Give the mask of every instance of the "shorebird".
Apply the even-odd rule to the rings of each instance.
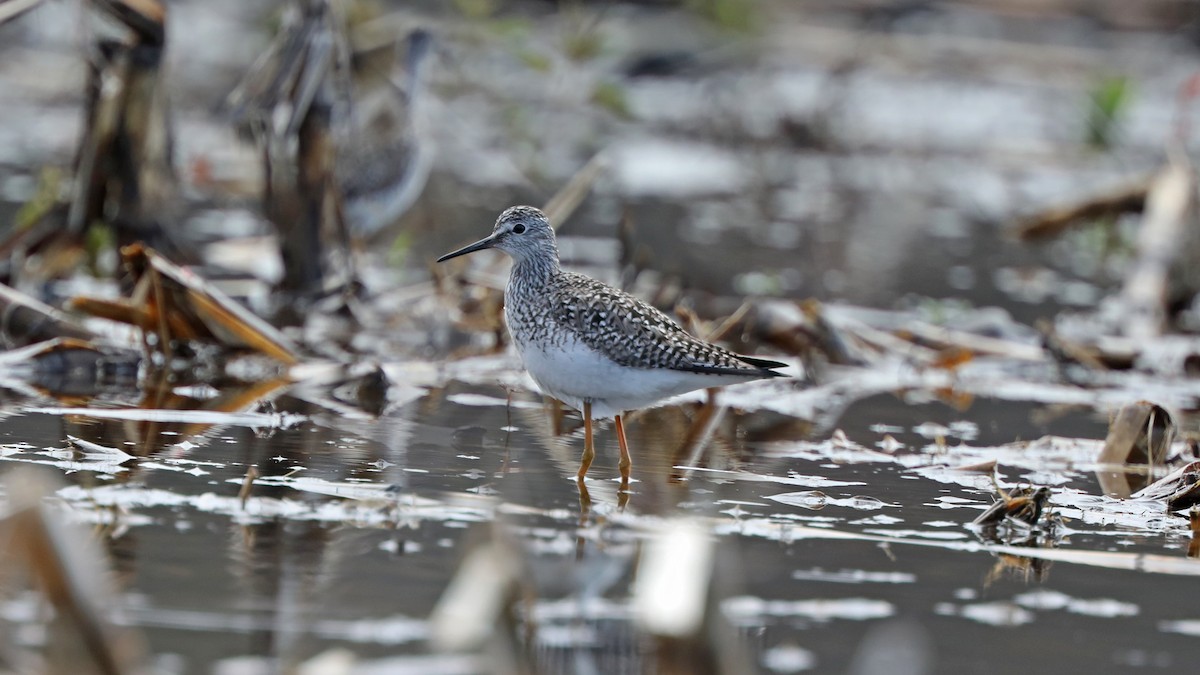
[[[784,363],[741,355],[692,336],[664,313],[632,295],[589,277],[561,269],[554,231],[545,215],[537,208],[516,205],[501,213],[490,236],[438,258],[438,262],[488,248],[500,249],[514,262],[505,291],[505,323],[526,370],[543,393],[581,411],[585,427],[585,447],[577,477],[581,485],[594,458],[592,420],[614,417],[620,451],[619,469],[624,483],[628,481],[631,461],[621,414],[666,398],[699,389],[782,376],[776,369],[788,366]]]
[[[355,105],[349,131],[337,146],[337,180],[342,192],[342,204],[351,235],[358,239],[368,239],[396,222],[415,202],[425,187],[432,166],[435,153],[428,129],[425,81],[434,41],[430,33],[422,28],[409,33],[400,57],[405,74],[401,87],[389,77]]]

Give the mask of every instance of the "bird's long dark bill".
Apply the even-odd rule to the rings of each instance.
[[[463,255],[492,247],[495,242],[493,235],[483,239],[455,251],[444,255],[436,260],[438,263]]]

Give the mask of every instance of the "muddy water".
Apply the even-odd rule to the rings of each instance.
[[[529,584],[519,617],[541,673],[654,672],[652,646],[634,626],[630,602],[639,551],[668,518],[690,517],[716,536],[719,613],[761,672],[949,673],[1070,672],[1118,673],[1188,669],[1200,649],[1200,616],[1191,594],[1200,566],[1187,558],[1187,523],[1157,506],[1101,498],[1092,466],[1112,407],[1140,397],[1194,410],[1200,390],[1191,380],[1135,376],[1083,390],[1042,367],[948,374],[935,386],[910,371],[860,375],[873,395],[834,386],[795,404],[819,412],[801,419],[780,412],[797,392],[744,388],[696,457],[681,448],[703,413],[693,399],[631,416],[635,482],[626,502],[617,490],[615,437],[605,426],[585,499],[573,481],[583,437],[576,416],[560,417],[525,388],[498,386],[521,381],[511,361],[495,375],[408,382],[403,363],[389,370],[404,393],[379,419],[297,385],[242,413],[166,414],[156,421],[66,411],[22,382],[10,382],[0,428],[0,475],[32,463],[65,482],[50,500],[65,518],[95,529],[119,581],[121,620],[145,634],[157,673],[270,673],[338,647],[361,658],[359,673],[488,673],[487,659],[431,652],[429,616],[467,550],[500,522],[519,544]],[[424,2],[453,56],[436,75],[438,167],[424,200],[404,222],[407,281],[421,281],[431,258],[486,232],[499,209],[513,203],[543,203],[602,147],[614,163],[562,232],[567,237],[611,238],[627,209],[633,226],[625,259],[677,281],[698,297],[724,296],[726,314],[745,296],[814,297],[886,308],[915,308],[935,323],[963,306],[997,306],[1026,327],[1065,308],[1090,307],[1119,279],[1120,265],[1105,260],[1088,233],[1039,249],[1007,239],[1006,226],[1043,206],[1095,192],[1160,167],[1178,86],[1198,61],[1182,36],[1123,33],[1081,17],[1024,18],[945,3],[896,30],[840,30],[850,19],[808,7],[763,28],[757,58],[725,60],[724,39],[674,13],[622,7],[599,20],[613,52],[587,64],[551,56],[552,74],[525,65],[529,47],[553,49],[571,25],[536,2],[523,20],[541,41]],[[8,115],[0,130],[0,223],[32,196],[40,165],[70,166],[78,135],[83,60],[60,28],[74,18],[45,16],[5,30],[0,99]],[[178,3],[177,93],[180,167],[212,162],[220,175],[254,175],[258,155],[244,147],[227,159],[228,122],[210,113],[267,41],[253,3]],[[1027,553],[985,542],[969,523],[996,498],[990,476],[968,468],[997,458],[1007,490],[1024,483],[1051,486],[1052,526]],[[1087,97],[1109,70],[1138,84],[1113,148],[1100,152],[1081,148]],[[1,633],[34,650],[44,643],[33,593],[0,596]],[[661,78],[625,78],[616,60],[678,47],[699,59],[699,69]],[[595,82],[619,83],[629,118],[590,103]],[[114,407],[138,405],[132,386],[109,392]],[[249,466],[261,473],[244,504],[238,496]],[[381,349],[375,358],[404,358],[404,350]],[[615,278],[616,254],[600,270]],[[1065,35],[1078,49],[1052,49]],[[234,230],[227,212],[210,219]]]
[[[164,672],[267,672],[274,659],[294,663],[333,647],[345,647],[387,672],[482,672],[482,663],[429,653],[427,619],[465,550],[493,518],[509,524],[526,554],[536,598],[524,611],[544,673],[630,672],[648,664],[648,647],[631,627],[628,603],[638,543],[662,516],[691,515],[718,532],[722,610],[764,672],[843,672],[882,657],[911,660],[912,672],[1004,672],[1018,658],[1038,672],[1084,669],[1103,672],[1186,667],[1194,652],[1199,615],[1186,592],[1190,577],[1101,567],[1092,562],[1035,561],[981,550],[969,522],[994,499],[988,476],[946,468],[1007,452],[996,445],[1050,434],[1079,440],[1006,451],[1025,458],[1003,470],[1006,485],[1029,480],[1055,485],[1061,550],[1182,557],[1188,541],[1184,521],[1147,508],[1122,519],[1095,508],[1096,482],[1086,467],[1106,424],[1089,411],[982,399],[961,410],[933,400],[882,395],[849,406],[836,422],[846,438],[806,440],[812,428],[781,416],[726,413],[703,456],[690,462],[675,455],[699,411],[698,402],[653,409],[630,419],[635,481],[627,505],[619,509],[612,430],[599,432],[600,456],[589,483],[590,510],[583,514],[573,475],[582,438],[577,419],[561,419],[534,397],[494,387],[448,382],[378,419],[350,419],[284,394],[269,409],[229,418],[210,413],[213,426],[113,420],[35,411],[42,401],[14,401],[0,427],[4,462],[50,465],[70,484],[57,493],[62,514],[100,529],[122,589],[125,621],[143,630]],[[67,434],[139,455],[119,463],[109,454],[64,451]],[[236,498],[247,468],[255,464],[263,474],[244,506]],[[17,621],[33,598],[7,598],[0,610],[6,621]]]

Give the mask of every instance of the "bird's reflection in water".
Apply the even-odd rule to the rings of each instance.
[[[702,402],[687,402],[638,411],[627,418],[626,429],[634,456],[632,481],[624,487],[619,476],[617,439],[612,424],[596,425],[597,462],[585,483],[575,481],[584,430],[580,416],[547,399],[543,405],[510,405],[511,422],[520,432],[508,434],[518,469],[503,481],[509,499],[554,510],[553,493],[562,499],[564,482],[570,480],[578,490],[579,514],[555,534],[540,517],[530,526],[515,521],[518,531],[528,533],[523,562],[531,600],[524,640],[534,650],[536,663],[547,672],[686,672],[709,672],[689,669],[692,651],[653,639],[629,617],[612,614],[627,603],[633,580],[641,575],[639,552],[658,535],[642,526],[719,511],[723,479],[694,469],[738,472],[753,462],[756,468],[762,465],[761,451],[773,441],[805,437],[811,428],[806,422],[771,414],[742,412],[709,399]],[[736,555],[721,557],[721,575],[737,577],[741,563]],[[536,475],[540,449],[549,458],[552,473]],[[574,548],[557,546],[573,539]],[[672,670],[665,663],[685,664]]]
[[[769,442],[807,437],[812,428],[808,422],[777,416],[745,413],[722,405],[710,395],[704,402],[692,402],[641,410],[627,416],[626,432],[636,455],[631,483],[626,484],[616,476],[617,438],[610,424],[596,425],[597,468],[587,482],[577,482],[580,529],[596,523],[599,514],[607,513],[614,505],[617,511],[631,509],[639,515],[668,516],[679,512],[684,503],[691,512],[697,508],[692,490],[694,468],[736,471],[757,459],[762,448]],[[583,420],[552,399],[546,399],[544,407],[524,406],[511,409],[517,424],[543,448],[558,474],[574,480],[583,443]],[[711,499],[711,508],[716,509],[716,499]]]

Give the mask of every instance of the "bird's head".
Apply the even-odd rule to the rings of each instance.
[[[537,208],[526,206],[515,206],[507,209],[500,215],[495,224],[491,235],[472,244],[442,256],[437,262],[441,262],[465,254],[488,248],[496,248],[506,253],[517,263],[533,258],[548,257],[557,261],[557,250],[554,232],[545,214]]]

